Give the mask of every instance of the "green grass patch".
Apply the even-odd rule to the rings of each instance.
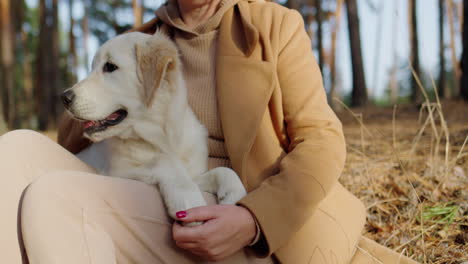
[[[455,205],[448,203],[450,204],[445,204],[437,206],[428,206],[424,207],[422,215],[423,220],[437,223],[450,224],[454,221],[459,209],[459,205]]]

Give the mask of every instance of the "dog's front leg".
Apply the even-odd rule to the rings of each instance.
[[[156,176],[154,177],[155,182],[158,186],[168,211],[168,213],[172,218],[177,219],[176,214],[177,212],[200,206],[205,206],[206,204],[201,191],[197,185],[192,179],[181,161],[180,160],[168,157],[158,158],[157,166],[153,168],[152,175]],[[202,224],[197,222],[189,224],[190,225]]]
[[[224,167],[218,167],[207,172],[195,178],[195,182],[197,183],[201,190],[212,193],[217,195],[219,205],[220,204],[234,204],[246,195],[246,191],[240,179],[236,173],[232,170],[228,168]]]

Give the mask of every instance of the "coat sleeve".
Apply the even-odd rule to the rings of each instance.
[[[280,163],[279,173],[268,178],[256,189],[252,191],[238,203],[251,211],[258,222],[262,232],[262,239],[253,247],[259,256],[268,256],[287,243],[312,215],[319,204],[329,192],[336,182],[343,169],[346,155],[345,144],[341,123],[328,105],[320,71],[312,53],[310,40],[305,31],[303,20],[299,13],[289,9],[284,15],[279,36],[280,42],[277,66],[277,73],[282,96],[282,100],[286,129],[290,144],[286,155]]]

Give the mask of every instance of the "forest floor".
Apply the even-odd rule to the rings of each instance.
[[[460,101],[445,101],[441,104],[431,104],[422,111],[413,106],[404,106],[385,108],[369,107],[357,109],[344,109],[337,114],[343,123],[348,153],[346,165],[340,182],[364,202],[368,210],[365,235],[393,249],[422,263],[457,264],[468,261],[468,143],[468,103]]]
[[[346,165],[340,182],[364,202],[368,210],[365,235],[388,247],[393,249],[422,263],[441,264],[459,264],[468,262],[468,103],[461,101],[445,101],[441,104],[431,104],[422,111],[413,106],[401,106],[395,108],[368,107],[364,108],[342,109],[338,115],[343,124],[348,153]],[[56,132],[51,131],[44,134],[55,140]]]

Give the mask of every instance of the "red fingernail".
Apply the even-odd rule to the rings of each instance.
[[[176,212],[176,217],[179,218],[185,218],[187,215],[186,211],[178,211],[180,212]]]

